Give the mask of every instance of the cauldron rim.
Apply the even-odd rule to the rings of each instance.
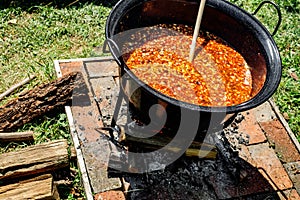
[[[280,82],[282,70],[280,54],[276,44],[269,32],[260,21],[251,14],[236,5],[226,1],[214,0],[207,0],[205,4],[223,12],[225,12],[235,19],[239,19],[239,21],[248,26],[254,28],[252,31],[254,36],[258,39],[262,46],[265,54],[267,71],[266,78],[263,86],[257,94],[249,100],[237,105],[227,106],[205,106],[197,105],[181,101],[167,96],[157,91],[146,84],[134,75],[125,63],[121,63],[125,73],[142,87],[147,92],[167,102],[179,107],[201,112],[210,112],[219,113],[217,112],[236,113],[251,109],[260,105],[271,97],[277,88]],[[120,0],[113,8],[107,19],[105,30],[106,38],[112,39],[113,37],[111,30],[111,20],[115,11],[131,0]],[[108,45],[114,58],[119,62],[121,58],[117,56],[118,54],[112,51],[112,47],[109,42]],[[153,0],[144,0],[139,3],[142,3]]]

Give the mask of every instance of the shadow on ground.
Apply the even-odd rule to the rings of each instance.
[[[33,7],[38,6],[49,6],[57,8],[64,8],[73,6],[78,7],[79,7],[87,3],[91,3],[97,5],[102,5],[106,7],[111,7],[116,4],[119,0],[34,0],[30,1],[26,0],[2,0],[0,4],[0,9],[13,8],[19,7],[24,10],[31,10]]]

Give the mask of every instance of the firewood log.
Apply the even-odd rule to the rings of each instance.
[[[0,155],[0,180],[4,180],[18,178],[36,174],[54,171],[54,170],[66,167],[69,165],[68,145],[66,140],[59,140],[35,145],[23,148],[13,152],[4,153]]]
[[[33,119],[46,113],[60,106],[65,105],[71,101],[72,97],[73,90],[75,87],[79,87],[84,83],[82,78],[81,74],[77,72],[73,72],[49,83],[38,86],[31,90],[21,95],[17,98],[12,100],[6,104],[0,107],[0,132],[6,132],[13,131],[19,127],[29,122]]]
[[[171,140],[172,139],[165,136],[156,136],[149,138],[139,138],[126,135],[125,144],[129,146],[129,148],[134,146],[135,147],[140,147],[141,149],[148,150],[154,150],[165,147]],[[196,157],[210,159],[215,159],[217,154],[217,150],[215,146],[210,144],[193,141],[190,146],[185,152],[185,155],[189,157]],[[181,151],[181,149],[176,147],[176,144],[174,147],[170,147],[165,150],[167,150],[175,153]]]
[[[53,179],[51,174],[45,174],[37,177],[22,181],[2,186],[0,186],[0,199],[14,200],[21,199],[30,199],[51,200],[56,200],[60,199],[56,186],[53,182]]]

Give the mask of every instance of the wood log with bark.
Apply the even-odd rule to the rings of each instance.
[[[73,91],[76,87],[81,87],[84,82],[81,73],[77,72],[73,72],[49,83],[38,86],[31,90],[21,95],[17,98],[12,100],[5,105],[0,106],[0,132],[7,132],[16,130],[19,127],[29,122],[33,119],[46,113],[60,106],[63,106],[69,103],[72,99]]]

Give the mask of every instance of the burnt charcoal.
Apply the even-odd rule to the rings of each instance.
[[[130,186],[125,193],[128,200],[177,199],[213,200],[220,199],[252,199],[246,195],[250,195],[249,190],[256,190],[258,194],[255,196],[258,200],[270,197],[276,199],[276,193],[274,197],[272,187],[261,175],[258,170],[239,157],[240,146],[249,143],[249,135],[243,133],[238,130],[240,122],[244,119],[242,115],[238,114],[229,125],[221,131],[210,133],[205,135],[205,142],[216,146],[217,151],[217,155],[215,159],[207,159],[183,156],[167,166],[165,161],[172,155],[166,153],[158,152],[151,157],[143,156],[132,158],[129,155],[126,162],[130,170],[132,166],[137,166],[146,169],[147,173],[137,174],[139,173],[118,172],[114,171],[115,175],[123,178]],[[136,120],[127,124],[126,132],[143,134],[144,129],[143,125],[140,121]],[[130,152],[145,152],[140,143],[125,143]],[[122,161],[121,157],[114,153],[114,159],[112,163],[116,168]],[[127,166],[121,166],[121,169]]]

